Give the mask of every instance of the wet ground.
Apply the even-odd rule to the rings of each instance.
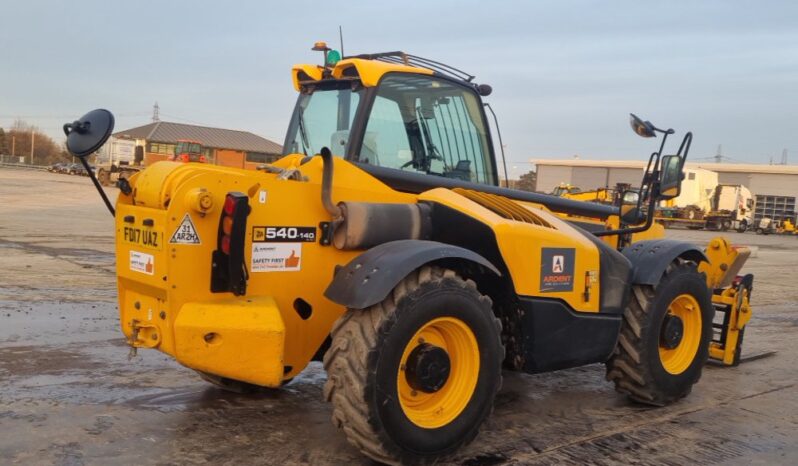
[[[283,464],[369,464],[330,423],[330,406],[322,401],[323,370],[316,363],[282,390],[255,396],[232,395],[209,386],[189,370],[156,351],[142,351],[132,361],[118,328],[111,218],[87,178],[0,167],[0,463],[7,464]],[[744,350],[749,356],[776,350],[776,355],[730,368],[708,366],[690,397],[670,407],[656,409],[630,403],[605,381],[602,364],[536,376],[506,373],[495,411],[479,436],[452,463],[472,466],[507,464],[715,464],[798,464],[798,286],[794,272],[798,263],[798,237],[764,236],[731,233],[732,242],[758,247],[744,270],[756,274],[753,318],[747,330]],[[670,229],[667,235],[706,244],[712,233]]]

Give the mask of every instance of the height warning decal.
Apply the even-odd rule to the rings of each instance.
[[[540,287],[540,292],[556,292],[573,291],[574,266],[575,260],[575,249],[571,248],[543,248],[541,254],[541,264]]]
[[[201,244],[199,236],[189,214],[186,213],[182,221],[173,234],[169,242],[171,244]]]

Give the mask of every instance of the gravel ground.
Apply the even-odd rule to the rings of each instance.
[[[315,363],[284,389],[256,396],[231,395],[209,386],[191,372],[156,351],[143,351],[132,361],[118,327],[113,248],[113,223],[88,179],[65,175],[0,168],[0,407],[0,462],[14,464],[290,464],[369,464],[330,423],[330,406],[322,401],[321,391],[326,375]],[[505,464],[712,464],[798,464],[798,367],[793,363],[798,353],[798,289],[792,272],[798,263],[798,237],[730,233],[733,243],[755,246],[755,253],[743,270],[755,274],[754,315],[746,334],[745,354],[755,355],[774,350],[776,355],[730,368],[708,366],[690,397],[664,409],[631,404],[605,381],[603,364],[541,375],[507,374],[493,414],[476,440],[452,462],[469,466]],[[700,231],[668,230],[668,236],[705,244],[715,234]]]

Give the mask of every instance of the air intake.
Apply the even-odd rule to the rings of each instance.
[[[552,225],[518,203],[502,196],[461,188],[454,188],[452,191],[467,198],[472,201],[477,203],[506,219],[527,223],[554,229]]]

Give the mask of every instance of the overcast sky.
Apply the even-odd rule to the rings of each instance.
[[[50,1],[25,0],[4,5],[0,23],[0,126],[8,127],[18,116],[56,137],[63,122],[96,107],[107,107],[117,115],[117,130],[149,123],[154,101],[159,103],[163,120],[247,130],[282,143],[295,96],[289,75],[292,63],[320,61],[320,55],[309,50],[315,40],[325,40],[338,49],[338,25],[343,25],[346,54],[400,50],[449,63],[476,75],[478,81],[493,85],[494,93],[487,99],[497,112],[510,162],[516,173],[527,171],[529,158],[569,158],[642,159],[655,148],[652,141],[635,137],[627,125],[629,111],[662,126],[695,133],[691,159],[714,156],[720,143],[724,154],[734,160],[766,163],[779,160],[786,147],[793,163],[798,163],[798,1],[707,1],[661,2],[619,1],[453,2],[449,1],[355,2],[236,2],[112,0]]]

